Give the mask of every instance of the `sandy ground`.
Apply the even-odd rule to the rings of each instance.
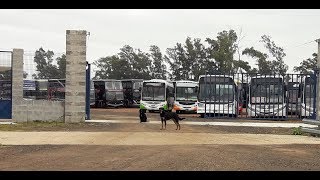
[[[169,122],[166,130],[160,130],[161,126],[157,123],[88,123],[61,125],[39,126],[0,125],[0,170],[156,170],[189,170],[193,171],[206,170],[308,170],[320,170],[320,139],[306,135],[292,135],[292,128],[267,127],[221,126],[182,124],[180,131],[176,131],[173,122]],[[92,117],[103,119],[113,119],[129,121],[137,121],[137,109],[116,109],[110,110],[99,109],[92,111]],[[202,120],[192,114],[183,116],[190,117],[189,122]],[[147,116],[158,122],[158,114],[154,113]],[[221,121],[217,120],[208,120],[215,122],[229,121],[234,123],[235,119],[226,119]],[[288,123],[302,122],[294,120]],[[243,120],[243,122],[258,122],[256,121],[249,121]],[[275,121],[262,121],[266,122],[275,123]]]

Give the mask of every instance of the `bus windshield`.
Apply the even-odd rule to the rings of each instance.
[[[142,82],[134,82],[133,85],[133,89],[138,90],[140,90],[138,89],[142,86]]]
[[[289,82],[288,85],[288,90],[289,100],[288,98],[289,103],[291,103],[296,104],[298,101],[299,84],[298,82],[297,82]]]
[[[165,84],[163,83],[158,83],[154,82],[150,83],[148,82],[143,84],[142,95],[142,100],[149,101],[147,100],[161,101],[165,101]]]
[[[119,81],[115,81],[114,84],[114,89],[117,90],[121,90],[122,88],[122,83]]]
[[[177,87],[176,97],[177,99],[175,100],[180,101],[197,101],[197,98],[196,87]]]
[[[202,101],[208,101],[221,103],[232,102],[234,101],[234,93],[235,95],[234,88],[235,84],[220,84],[210,83],[204,84],[200,83],[200,87],[199,100]]]
[[[312,84],[307,84],[305,88],[304,95],[304,101],[307,105],[311,106],[313,103],[315,95],[314,89],[314,85],[313,84],[311,85]]]
[[[284,88],[283,84],[278,83],[276,84],[272,84],[265,82],[266,83],[261,82],[259,83],[252,83],[250,86],[251,92],[250,90],[251,103],[255,104],[264,103],[283,103],[283,95],[284,97],[283,88]]]

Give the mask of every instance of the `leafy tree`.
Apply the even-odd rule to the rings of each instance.
[[[273,71],[282,75],[285,75],[288,69],[288,65],[285,64],[283,60],[283,59],[286,55],[283,48],[281,47],[275,46],[277,45],[273,42],[275,41],[271,41],[271,37],[269,36],[263,35],[262,37],[262,41],[267,49],[274,59],[272,61],[272,70],[275,70]]]
[[[13,71],[9,70],[1,70],[0,73],[0,80],[11,80],[11,72]]]
[[[166,79],[166,73],[167,75],[166,66],[164,63],[164,59],[161,52],[159,47],[155,45],[151,45],[153,46],[150,46],[150,50],[149,51],[151,52],[150,55],[152,61],[151,70],[150,68],[151,73],[151,77],[154,78],[162,79]]]
[[[56,60],[58,65],[58,78],[64,79],[66,76],[66,55],[64,54],[62,54],[60,58],[59,56]]]
[[[302,74],[308,74],[313,73],[314,70],[317,66],[317,55],[318,54],[314,53],[312,54],[313,58],[309,58],[302,61],[299,66],[295,66],[294,69],[295,72],[298,72]]]
[[[268,55],[261,52],[257,50],[256,50],[252,47],[250,48],[246,48],[242,53],[243,55],[247,55],[252,57],[253,58],[257,59],[257,67],[258,65],[257,73],[264,74],[272,74],[272,63],[269,61],[267,61]]]
[[[37,74],[33,74],[32,77],[36,79],[41,79],[60,78],[65,78],[66,64],[66,57],[64,54],[56,59],[58,66],[53,64],[54,58],[53,60],[54,52],[49,50],[47,51],[46,51],[41,47],[40,49],[35,52],[34,61],[37,64],[36,67]]]
[[[23,78],[27,78],[28,74],[28,73],[24,71],[23,74]]]
[[[226,30],[223,31],[218,33],[217,40],[208,38],[207,37],[206,41],[210,46],[208,49],[209,57],[215,60],[216,68],[219,72],[224,73],[229,73],[233,72],[233,65],[234,57],[233,57],[237,49],[237,45],[236,43],[238,38],[236,33],[234,30],[224,31]]]
[[[173,48],[168,48],[166,52],[168,56],[165,56],[165,60],[169,63],[170,67],[170,69],[172,72],[172,74],[170,74],[170,79],[179,80],[185,79],[186,71],[183,71],[183,66],[182,68],[183,62],[187,61],[185,59],[185,51],[182,44],[181,43],[177,43]]]
[[[151,61],[148,54],[143,52],[139,49],[135,50],[131,47],[125,44],[120,50],[120,52],[116,55],[110,56],[96,60],[94,63],[98,69],[95,76],[96,79],[108,79],[106,78],[113,79],[151,79],[150,71]]]
[[[283,59],[286,55],[283,48],[276,46],[276,44],[272,41],[270,36],[263,35],[261,38],[263,39],[259,42],[263,42],[265,47],[271,55],[272,56],[269,56],[265,53],[263,53],[257,50],[253,47],[249,48],[246,48],[242,53],[243,55],[247,55],[252,57],[253,58],[257,59],[258,71],[258,73],[263,74],[274,74],[274,73],[278,74],[285,75],[288,69],[288,65],[284,63]]]

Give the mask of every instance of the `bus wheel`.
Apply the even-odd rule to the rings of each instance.
[[[202,112],[200,115],[201,118],[204,118],[204,114]]]

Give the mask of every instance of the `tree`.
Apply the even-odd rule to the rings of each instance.
[[[309,58],[302,61],[299,66],[295,66],[294,69],[295,72],[298,72],[302,74],[309,74],[313,73],[314,70],[317,66],[317,55],[318,54],[314,53],[312,54],[313,58]]]
[[[64,54],[56,59],[58,66],[53,64],[54,58],[53,60],[54,52],[49,50],[47,51],[46,51],[41,47],[40,49],[35,52],[34,61],[37,64],[36,67],[37,74],[33,74],[32,77],[36,79],[49,79],[54,78],[58,79],[61,78],[65,78],[65,69],[66,61],[66,57]]]
[[[209,70],[211,66],[214,66],[214,62],[209,59],[208,56],[207,50],[203,44],[201,43],[201,39],[196,38],[192,40],[190,37],[187,37],[185,44],[178,43],[172,48],[168,48],[166,52],[165,60],[169,63],[172,74],[170,76],[171,79],[179,80],[183,79],[184,80],[198,80],[199,75],[205,74],[206,70]]]
[[[192,62],[192,66],[191,71],[193,76],[192,80],[193,80],[197,81],[200,75],[205,74],[206,71],[210,69],[210,67],[215,66],[215,63],[208,58],[208,54],[206,50],[206,47],[201,43],[201,39],[197,38],[196,37],[193,41],[193,45],[188,47],[187,50],[188,54],[191,62]]]
[[[257,73],[262,74],[272,74],[272,63],[268,61],[267,62],[268,55],[261,52],[257,50],[256,50],[252,47],[250,48],[246,48],[242,53],[243,55],[247,55],[252,57],[253,58],[257,59],[257,67],[258,65]]]
[[[214,59],[216,66],[216,70],[222,73],[229,73],[233,72],[233,67],[234,55],[237,49],[237,45],[236,43],[238,38],[236,33],[234,30],[224,31],[218,33],[217,40],[207,38],[206,41],[210,46],[208,49],[209,57],[213,59]]]
[[[113,79],[151,79],[150,71],[151,61],[148,54],[143,52],[139,49],[135,50],[127,44],[121,48],[119,53],[117,55],[109,56],[96,60],[94,63],[98,69],[96,72],[95,78],[100,79],[108,79],[106,78]]]
[[[271,55],[272,56],[269,56],[265,53],[263,53],[257,50],[252,47],[250,48],[246,48],[242,53],[243,55],[247,55],[252,57],[253,58],[257,59],[258,71],[259,74],[278,74],[285,75],[288,69],[288,65],[284,63],[283,59],[286,55],[283,48],[276,46],[276,44],[272,41],[270,36],[263,35],[261,38],[263,39],[259,42],[263,42],[265,47]],[[270,60],[267,59],[269,58]]]
[[[9,80],[10,82],[11,78],[12,72],[11,70],[1,70],[0,73],[0,80]]]
[[[60,58],[59,56],[56,60],[58,65],[58,72],[59,76],[58,77],[62,79],[66,78],[66,55],[64,54],[62,54]]]
[[[285,64],[283,60],[283,59],[286,55],[283,48],[281,47],[275,46],[277,45],[273,42],[275,41],[271,41],[271,37],[269,36],[263,35],[262,38],[261,43],[262,41],[269,52],[275,59],[272,60],[272,70],[274,70],[274,72],[278,73],[284,76],[286,73],[288,69],[288,65]]]
[[[27,78],[28,74],[28,73],[24,71],[23,74],[23,78]]]
[[[128,74],[129,74],[131,78],[138,79],[150,79],[151,77],[150,69],[151,67],[151,63],[152,63],[149,57],[149,54],[143,52],[139,49],[135,50],[131,47],[128,45],[126,45],[122,48],[121,48],[119,53],[118,54],[121,60],[122,60],[128,63],[124,64],[127,66]]]
[[[150,55],[152,63],[150,71],[151,71],[151,77],[154,78],[162,79],[166,79],[166,75],[167,71],[166,70],[166,66],[163,61],[164,61],[162,54],[159,47],[155,45],[151,45],[153,46],[150,46],[150,50],[149,51],[151,52]]]
[[[166,52],[168,56],[165,56],[165,60],[169,63],[170,67],[170,69],[172,72],[172,74],[170,74],[170,79],[173,80],[181,80],[186,78],[186,70],[183,70],[183,64],[186,60],[185,53],[185,51],[182,44],[181,43],[177,43],[173,48],[168,48]]]

